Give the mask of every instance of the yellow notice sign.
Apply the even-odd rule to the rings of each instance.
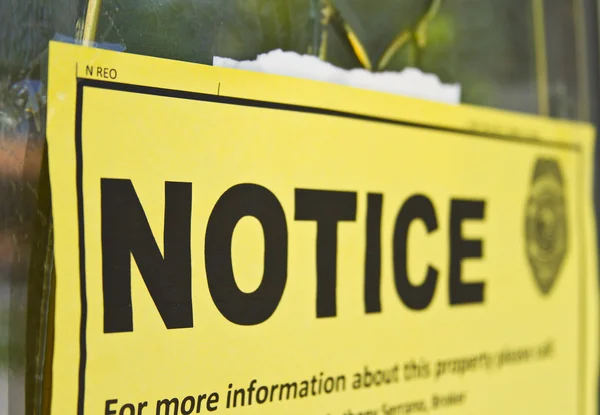
[[[55,235],[56,303],[51,414],[151,415],[256,414],[388,415],[429,413],[452,414],[596,414],[597,302],[595,223],[592,210],[593,130],[590,126],[462,106],[449,106],[317,82],[204,66],[53,43],[50,49],[48,132]]]

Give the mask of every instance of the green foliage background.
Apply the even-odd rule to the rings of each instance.
[[[326,60],[345,68],[361,67],[361,63],[349,42],[343,25],[347,25],[361,42],[370,60],[375,64],[390,43],[402,32],[416,30],[418,22],[436,0],[104,0],[97,35],[97,41],[123,45],[128,52],[210,64],[214,55],[250,60],[258,54],[277,48],[318,55],[326,32]],[[463,102],[532,113],[538,112],[537,86],[531,0],[440,0],[441,6],[424,31],[425,45],[418,49],[414,39],[407,42],[392,56],[385,70],[401,70],[408,66],[416,66],[428,72],[437,74],[444,82],[460,82],[463,88]],[[0,102],[12,101],[14,97],[5,95],[10,83],[23,78],[44,79],[47,42],[57,33],[72,37],[85,8],[86,0],[0,0],[0,95]],[[549,88],[555,102],[552,116],[576,119],[576,77],[572,55],[563,53],[576,49],[574,36],[575,18],[571,0],[559,2],[545,1],[549,68],[559,68],[551,73]],[[324,27],[322,11],[328,3],[336,12],[336,17]],[[564,39],[557,45],[554,39]]]
[[[100,41],[123,44],[129,52],[210,64],[214,55],[250,60],[258,54],[277,48],[316,55],[322,33],[321,20],[322,1],[309,0],[163,0],[143,1],[105,0],[98,35]],[[415,44],[409,41],[392,58],[386,70],[401,70],[407,66],[417,66],[428,72],[437,73],[444,82],[460,82],[463,86],[464,102],[530,112],[537,112],[534,49],[530,3],[522,0],[442,0],[441,7],[426,29],[426,46],[421,50],[419,62],[414,62]],[[332,4],[346,24],[350,26],[365,48],[372,61],[377,61],[399,32],[413,29],[431,5],[432,0],[333,0]],[[343,31],[331,23],[327,30],[327,60],[340,67],[349,68],[361,66]],[[529,93],[523,100],[524,90]]]

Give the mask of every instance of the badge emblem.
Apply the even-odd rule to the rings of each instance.
[[[565,210],[564,183],[559,164],[556,160],[548,159],[538,159],[534,168],[529,197],[526,208],[526,247],[528,260],[538,287],[543,294],[548,294],[557,278],[567,251],[567,224]]]

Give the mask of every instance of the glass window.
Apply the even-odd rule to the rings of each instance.
[[[86,12],[91,17],[93,40],[125,52],[210,64],[214,55],[239,59],[253,59],[258,54],[278,48],[314,55],[344,68],[365,68],[375,71],[399,71],[411,65],[438,75],[443,82],[461,83],[464,103],[570,119],[586,120],[597,115],[590,111],[590,102],[596,108],[599,97],[589,92],[587,63],[598,58],[587,54],[587,42],[598,43],[588,37],[598,35],[585,26],[584,7],[590,0],[172,0],[29,0],[0,0],[0,409],[0,415],[38,414],[42,406],[45,353],[52,330],[47,324],[52,305],[52,258],[49,190],[44,159],[47,42],[54,38],[77,42],[83,37]]]

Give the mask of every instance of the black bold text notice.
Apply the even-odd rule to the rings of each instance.
[[[191,281],[190,225],[191,217],[192,193],[192,183],[165,182],[164,235],[164,256],[161,254],[153,235],[147,218],[131,180],[102,178],[101,183],[101,223],[103,295],[104,307],[104,333],[133,332],[133,324],[131,290],[131,255],[134,258],[144,282],[165,325],[169,329],[193,327]]]

